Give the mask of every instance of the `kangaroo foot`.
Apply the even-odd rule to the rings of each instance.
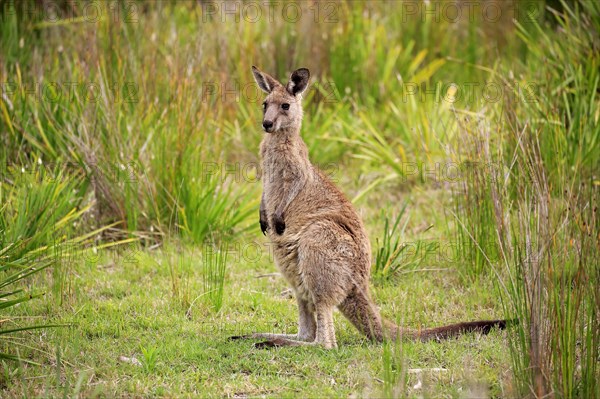
[[[254,347],[260,349],[266,349],[275,347],[294,346],[294,347],[299,346],[308,346],[315,345],[315,342],[308,342],[295,340],[291,339],[281,338],[274,338],[265,341],[259,342],[254,344]]]

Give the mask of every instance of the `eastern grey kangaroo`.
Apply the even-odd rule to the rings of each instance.
[[[255,345],[259,347],[278,346],[321,345],[325,348],[333,348],[337,346],[333,320],[333,311],[335,307],[361,332],[372,340],[395,339],[403,337],[421,340],[440,339],[471,331],[486,333],[493,327],[505,328],[505,320],[467,322],[436,328],[417,330],[403,328],[382,319],[376,306],[369,295],[369,280],[371,265],[371,250],[369,241],[361,219],[351,203],[335,185],[316,167],[310,163],[307,148],[300,135],[303,113],[301,101],[303,92],[307,89],[310,76],[309,70],[305,68],[294,70],[286,86],[253,66],[252,71],[258,85],[267,95],[263,105],[263,128],[266,133],[260,147],[263,189],[260,207],[260,224],[263,234],[267,234],[272,243],[276,263],[295,293],[299,311],[299,329],[297,335],[259,333],[236,338],[260,338],[268,340]]]

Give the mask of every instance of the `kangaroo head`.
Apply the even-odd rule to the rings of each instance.
[[[285,86],[269,75],[252,66],[252,71],[255,79],[259,87],[268,94],[263,104],[263,119],[262,126],[266,133],[275,133],[282,130],[299,130],[300,128],[303,114],[301,101],[302,99],[302,94],[308,86],[310,75],[309,69],[301,68],[296,70],[292,73],[289,81]]]

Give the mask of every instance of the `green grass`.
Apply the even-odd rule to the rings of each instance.
[[[42,301],[31,302],[19,310],[20,315],[43,315],[47,322],[72,324],[72,327],[47,331],[33,349],[20,349],[23,358],[35,358],[42,366],[21,365],[18,378],[2,379],[4,396],[60,395],[65,391],[70,396],[78,392],[81,397],[108,396],[234,396],[315,396],[380,395],[387,380],[382,345],[369,342],[338,313],[334,316],[340,349],[331,351],[314,348],[267,350],[253,349],[251,341],[228,341],[227,336],[256,331],[296,331],[295,299],[280,294],[288,287],[280,276],[258,277],[276,270],[265,255],[256,263],[236,261],[237,253],[230,252],[222,309],[215,314],[210,303],[196,300],[190,312],[174,297],[168,268],[155,262],[162,254],[158,251],[135,253],[135,262],[127,261],[115,254],[102,256],[97,262],[77,265],[73,283],[77,288],[64,307],[50,311]],[[505,333],[495,332],[485,337],[471,335],[439,344],[404,343],[403,362],[406,369],[423,369],[423,389],[411,390],[418,381],[413,373],[407,376],[408,393],[428,392],[435,397],[443,394],[465,392],[475,383],[483,384],[492,394],[500,395],[508,378],[509,358],[505,350]],[[397,283],[376,286],[374,294],[385,316],[414,327],[443,323],[461,319],[489,317],[502,311],[491,284],[461,286],[455,272],[429,272],[408,275]],[[203,294],[202,267],[196,266],[189,271],[189,290],[192,296]],[[139,359],[139,366],[118,359],[122,356]],[[35,334],[21,334],[21,341],[35,339]],[[446,368],[446,372],[428,372],[427,368]],[[436,292],[444,286],[453,288],[444,293]]]
[[[390,217],[386,215],[394,213],[389,207],[387,210],[382,211],[383,231],[380,237],[376,238],[375,258],[372,268],[372,276],[376,279],[390,279],[398,276],[404,273],[414,271],[420,267],[431,255],[439,254],[439,243],[429,241],[418,238],[412,242],[407,239],[407,226],[411,218],[406,214],[407,204],[404,204],[397,215],[390,223]],[[424,228],[424,232],[433,226],[431,225]]]

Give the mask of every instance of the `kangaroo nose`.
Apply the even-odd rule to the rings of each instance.
[[[266,130],[268,130],[273,127],[273,122],[269,121],[263,121],[263,128]]]

